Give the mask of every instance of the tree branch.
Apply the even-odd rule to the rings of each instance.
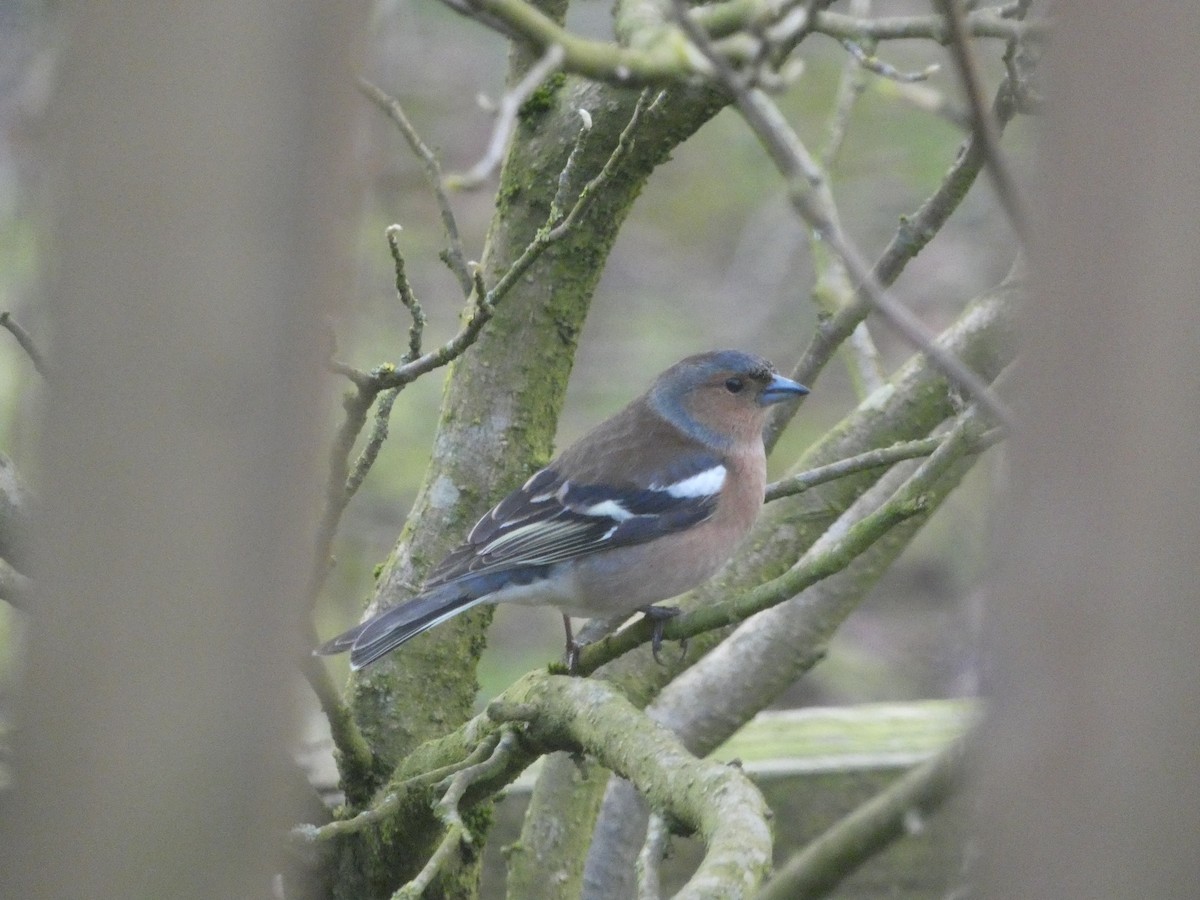
[[[504,150],[515,127],[521,107],[543,82],[561,67],[564,55],[561,45],[551,44],[512,90],[506,92],[498,105],[496,120],[487,148],[482,158],[468,171],[460,175],[452,175],[447,178],[447,185],[453,189],[470,190],[480,187],[496,171],[502,161]]]
[[[563,71],[620,86],[659,85],[711,76],[712,68],[675,27],[638,22],[636,43],[624,44],[588,39],[571,32],[524,0],[441,0],[452,9],[510,37],[515,37],[542,52],[555,45],[563,49]],[[763,41],[754,35],[763,34],[770,45],[784,48],[784,56],[808,33],[820,33],[839,39],[859,42],[919,38],[944,43],[950,41],[945,21],[941,16],[917,16],[867,19],[816,10],[811,18],[797,0],[732,0],[695,9],[688,15],[710,38],[747,37],[746,41],[729,41],[721,44],[727,61],[744,65],[760,59]],[[967,16],[963,25],[972,36],[1002,39],[1028,39],[1045,37],[1045,23],[1028,23],[1000,17],[989,10],[979,10]]]
[[[909,263],[937,234],[972,186],[984,163],[984,158],[978,138],[972,133],[963,144],[941,183],[912,216],[903,217],[899,227],[870,271],[874,281],[881,285],[891,285]],[[871,305],[865,297],[858,295],[855,300],[831,317],[819,323],[810,343],[791,373],[793,378],[811,386],[829,358],[871,311]],[[798,408],[797,404],[780,404],[770,418],[765,434],[766,446],[772,447]],[[1007,84],[1001,84],[993,107],[998,123],[1005,126],[1015,112]],[[1018,259],[1009,277],[1014,280],[1019,278],[1023,267]]]
[[[834,105],[826,126],[826,138],[819,155],[822,180],[826,181],[844,141],[851,114],[866,85],[866,70],[852,55],[843,64]],[[826,315],[832,315],[853,301],[854,290],[843,263],[837,255],[830,253],[815,232],[809,230],[808,241],[814,272],[812,295],[819,309]],[[850,335],[844,349],[847,366],[859,400],[881,386],[886,380],[880,356],[865,322],[860,322]],[[850,10],[858,16],[870,12],[870,0],[854,0]],[[836,209],[831,194],[828,199],[829,207]]]
[[[951,51],[968,104],[974,133],[978,136],[988,171],[1005,214],[1023,246],[1028,247],[1028,219],[1018,190],[999,146],[999,131],[986,103],[977,63],[971,49],[962,11],[955,0],[934,0],[945,20]]]
[[[856,473],[932,454],[943,442],[944,438],[939,436],[897,443],[890,446],[871,450],[782,479],[767,486],[765,502],[769,502],[798,494],[821,484]],[[969,453],[978,453],[992,446],[1006,436],[1003,428],[994,428],[968,437],[965,450]]]
[[[454,213],[443,185],[443,178],[440,165],[435,155],[422,140],[399,103],[380,88],[364,78],[358,82],[361,91],[397,125],[412,150],[422,160],[426,179],[438,205],[448,245],[441,257],[457,278],[464,295],[469,297],[474,287]]]
[[[757,900],[814,900],[826,896],[843,880],[860,866],[906,833],[906,824],[913,815],[929,815],[954,793],[963,776],[966,741],[959,738],[931,759],[915,767],[884,791],[843,818],[788,861],[770,880],[757,896]]]
[[[706,844],[706,854],[693,876],[675,896],[679,898],[712,897],[717,885],[729,885],[730,871],[738,873],[738,882],[748,891],[760,884],[771,864],[771,836],[767,822],[768,810],[758,791],[738,768],[692,757],[667,730],[651,722],[613,687],[601,681],[545,675],[525,678],[487,708],[492,720],[527,722],[526,738],[548,749],[581,750],[595,757],[600,764],[630,780],[654,808],[686,831],[696,831]]]

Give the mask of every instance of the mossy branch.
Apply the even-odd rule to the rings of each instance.
[[[619,18],[618,31],[628,37],[621,43],[585,38],[570,31],[525,0],[442,0],[449,8],[544,52],[554,46],[562,48],[562,70],[616,86],[663,85],[713,77],[713,70],[677,28],[661,22],[661,14],[631,25]],[[710,39],[747,38],[721,44],[723,58],[733,65],[755,64],[764,57],[764,37],[771,47],[789,47],[813,32],[862,43],[897,39],[925,39],[945,44],[951,37],[941,16],[912,16],[871,19],[820,11],[808,18],[801,0],[728,0],[724,3],[698,7],[689,16]],[[1006,39],[1033,39],[1045,36],[1046,23],[1017,21],[980,9],[964,17],[964,28],[972,37]]]
[[[676,898],[712,897],[717,885],[739,884],[747,893],[761,883],[770,867],[772,839],[767,821],[769,813],[760,793],[738,768],[692,757],[666,729],[651,722],[613,687],[605,682],[559,676],[528,677],[488,706],[488,715],[493,719],[526,721],[525,738],[547,750],[576,750],[594,756],[600,764],[630,780],[655,810],[660,811],[678,832],[696,832],[706,844],[705,858]]]

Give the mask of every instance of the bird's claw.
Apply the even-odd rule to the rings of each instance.
[[[660,654],[663,642],[663,633],[666,622],[680,614],[681,609],[673,607],[663,607],[650,605],[641,609],[646,618],[652,622],[651,645],[652,657],[658,665],[667,665],[662,660]],[[680,642],[682,650],[686,653],[686,638]]]

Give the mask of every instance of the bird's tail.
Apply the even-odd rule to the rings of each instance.
[[[461,586],[448,584],[385,610],[363,623],[339,635],[314,650],[317,655],[334,655],[349,650],[351,655],[351,669],[356,671],[370,664],[410,639],[481,602],[484,597],[462,590]]]

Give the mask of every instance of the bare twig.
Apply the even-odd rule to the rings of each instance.
[[[473,344],[483,327],[493,314],[495,307],[550,245],[566,236],[589,205],[596,191],[612,177],[617,165],[626,153],[639,118],[646,108],[644,93],[604,167],[582,190],[566,215],[553,208],[546,222],[514,262],[498,279],[492,288],[487,290],[477,267],[470,272],[472,309],[467,321],[456,335],[436,350],[428,352],[400,366],[379,367],[372,374],[372,386],[377,390],[403,387],[428,372],[447,364]],[[567,167],[573,167],[574,153],[568,158]],[[588,131],[588,121],[585,117],[583,131]]]
[[[370,469],[374,464],[388,434],[390,415],[395,401],[401,388],[393,388],[380,393],[375,408],[375,423],[358,457],[345,482],[345,493],[347,501],[357,492]]]
[[[328,573],[333,542],[342,515],[352,495],[347,490],[350,467],[349,459],[356,441],[366,421],[367,414],[378,393],[370,379],[364,383],[356,383],[355,389],[343,398],[344,418],[335,437],[330,455],[325,504],[317,531],[309,589],[310,605],[315,602]]]
[[[810,33],[818,33],[840,40],[846,39],[861,42],[913,39],[929,40],[944,44],[948,41],[945,19],[938,15],[871,17],[851,11],[850,15],[822,9],[811,10],[806,0],[725,0],[693,8],[692,16],[711,38],[717,39],[750,29],[766,29],[766,36],[776,47],[792,48]],[[973,37],[997,39],[1024,38],[1041,39],[1047,35],[1048,28],[1045,22],[1012,21],[999,10],[986,9],[970,12],[964,23]]]
[[[993,182],[999,201],[1015,232],[1024,245],[1028,246],[1028,221],[1020,195],[1000,149],[998,131],[983,94],[981,78],[975,58],[971,50],[963,13],[956,0],[935,0],[945,20],[950,47],[970,111],[973,129],[981,143],[987,170]]]
[[[331,493],[327,506],[327,515],[335,514],[334,520],[321,529],[321,533],[326,539],[325,553],[320,558],[327,557],[332,541],[337,520],[348,503],[357,492],[377,457],[387,436],[391,411],[400,389],[393,388],[380,392],[375,407],[375,424],[352,468],[347,471],[343,461],[338,463],[335,479],[343,485],[335,496]],[[426,316],[407,279],[405,263],[398,242],[401,226],[393,224],[386,229],[385,234],[394,263],[395,283],[398,298],[409,312],[412,320],[409,331],[409,348],[402,360],[408,362],[420,357]],[[361,387],[365,385],[359,379],[370,379],[369,375],[351,369],[358,378],[352,379]],[[359,402],[366,402],[365,394]],[[361,424],[355,431],[356,437]]]
[[[965,196],[982,168],[984,160],[977,137],[972,132],[960,148],[941,183],[911,216],[902,217],[900,225],[872,268],[871,274],[879,284],[891,285],[909,263],[936,235]],[[867,297],[858,294],[854,301],[829,318],[819,322],[810,343],[791,372],[792,378],[811,385],[825,364],[872,309]],[[797,409],[797,404],[780,404],[770,418],[764,437],[768,448],[772,447]],[[1006,82],[998,89],[994,107],[998,123],[1005,125],[1016,111]],[[1010,278],[1021,280],[1015,266]]]
[[[485,758],[476,760],[443,779],[445,790],[436,808],[439,819],[448,825],[462,825],[460,806],[469,789],[479,782],[487,780],[507,770],[510,758],[518,749],[518,734],[516,728],[509,726],[502,729],[497,740],[492,743],[493,749]]]
[[[473,286],[456,220],[443,184],[443,178],[440,165],[435,155],[422,140],[409,120],[399,102],[367,79],[359,79],[359,86],[363,94],[385,113],[398,127],[413,151],[422,161],[426,178],[438,205],[449,245],[440,257],[455,275],[465,296],[470,296]]]
[[[819,155],[820,165],[827,179],[845,138],[851,114],[866,85],[865,70],[851,56],[843,66],[834,105],[826,130],[826,139]],[[821,311],[830,315],[853,302],[854,290],[844,264],[836,254],[829,253],[815,232],[809,231],[809,247],[814,269],[813,297]],[[850,336],[845,347],[848,369],[860,400],[887,381],[880,356],[865,321],[859,323]],[[854,15],[864,16],[870,13],[870,0],[853,0],[850,9]],[[835,209],[831,193],[827,204]]]
[[[904,72],[885,62],[866,50],[856,42],[845,38],[841,43],[859,65],[865,69],[890,80],[902,83],[912,83],[926,80],[940,69],[939,64],[932,64],[919,71]]]
[[[0,315],[0,325],[10,332],[28,356],[39,374],[44,378],[48,378],[48,370],[44,359],[30,335],[13,317],[10,311],[2,311]]]
[[[404,358],[405,363],[420,356],[426,316],[408,281],[404,259],[399,247],[399,235],[402,229],[398,224],[394,224],[385,229],[385,234],[394,265],[396,292],[401,302],[409,312],[412,320],[409,333],[409,349]]]
[[[486,182],[499,166],[509,139],[515,128],[521,107],[546,79],[560,68],[565,54],[562,45],[551,44],[515,87],[504,94],[498,105],[496,121],[486,150],[482,158],[468,171],[462,174],[447,176],[446,185],[453,189],[469,190],[477,188]]]
[[[459,823],[447,828],[437,848],[418,874],[409,882],[393,893],[392,900],[418,900],[430,885],[439,872],[448,867],[463,845],[469,844],[469,832]]]
[[[844,143],[851,115],[866,86],[866,78],[863,67],[848,59],[842,67],[833,108],[826,127],[826,138],[819,154],[820,164],[826,172],[830,171]],[[854,0],[850,9],[855,11],[862,10],[869,13],[870,0]]]
[[[341,819],[321,826],[301,825],[292,830],[293,839],[307,843],[323,842],[359,832],[385,821],[400,809],[412,792],[430,788],[463,771],[472,769],[491,759],[496,759],[500,743],[508,738],[508,730],[486,734],[466,757],[455,763],[417,775],[394,784],[370,807],[347,819]],[[510,739],[504,745],[505,757],[513,751],[513,744]],[[480,774],[473,780],[479,780]]]
[[[584,109],[577,109],[581,125],[566,161],[558,176],[555,194],[551,200],[547,218],[547,222],[560,222],[563,217],[563,211],[575,172],[578,159],[587,136],[590,132],[593,124],[590,113]],[[638,112],[639,107],[635,106],[634,115]]]
[[[918,319],[892,296],[875,277],[857,249],[847,238],[838,224],[819,170],[800,140],[771,100],[762,91],[746,88],[724,59],[714,51],[708,38],[689,17],[683,0],[672,0],[679,24],[710,62],[719,79],[733,97],[735,104],[788,182],[790,200],[799,215],[842,259],[860,295],[900,334],[929,357],[947,377],[980,403],[996,420],[1009,426],[1013,419],[1002,403],[992,395],[986,384],[951,354],[935,343]]]
[[[788,477],[767,485],[765,501],[769,502],[798,494],[822,484],[863,471],[931,454],[945,441],[945,436],[935,436],[927,438],[902,442],[887,447],[871,450]],[[981,452],[1004,438],[1006,432],[1001,428],[994,428],[968,437],[967,453]]]

